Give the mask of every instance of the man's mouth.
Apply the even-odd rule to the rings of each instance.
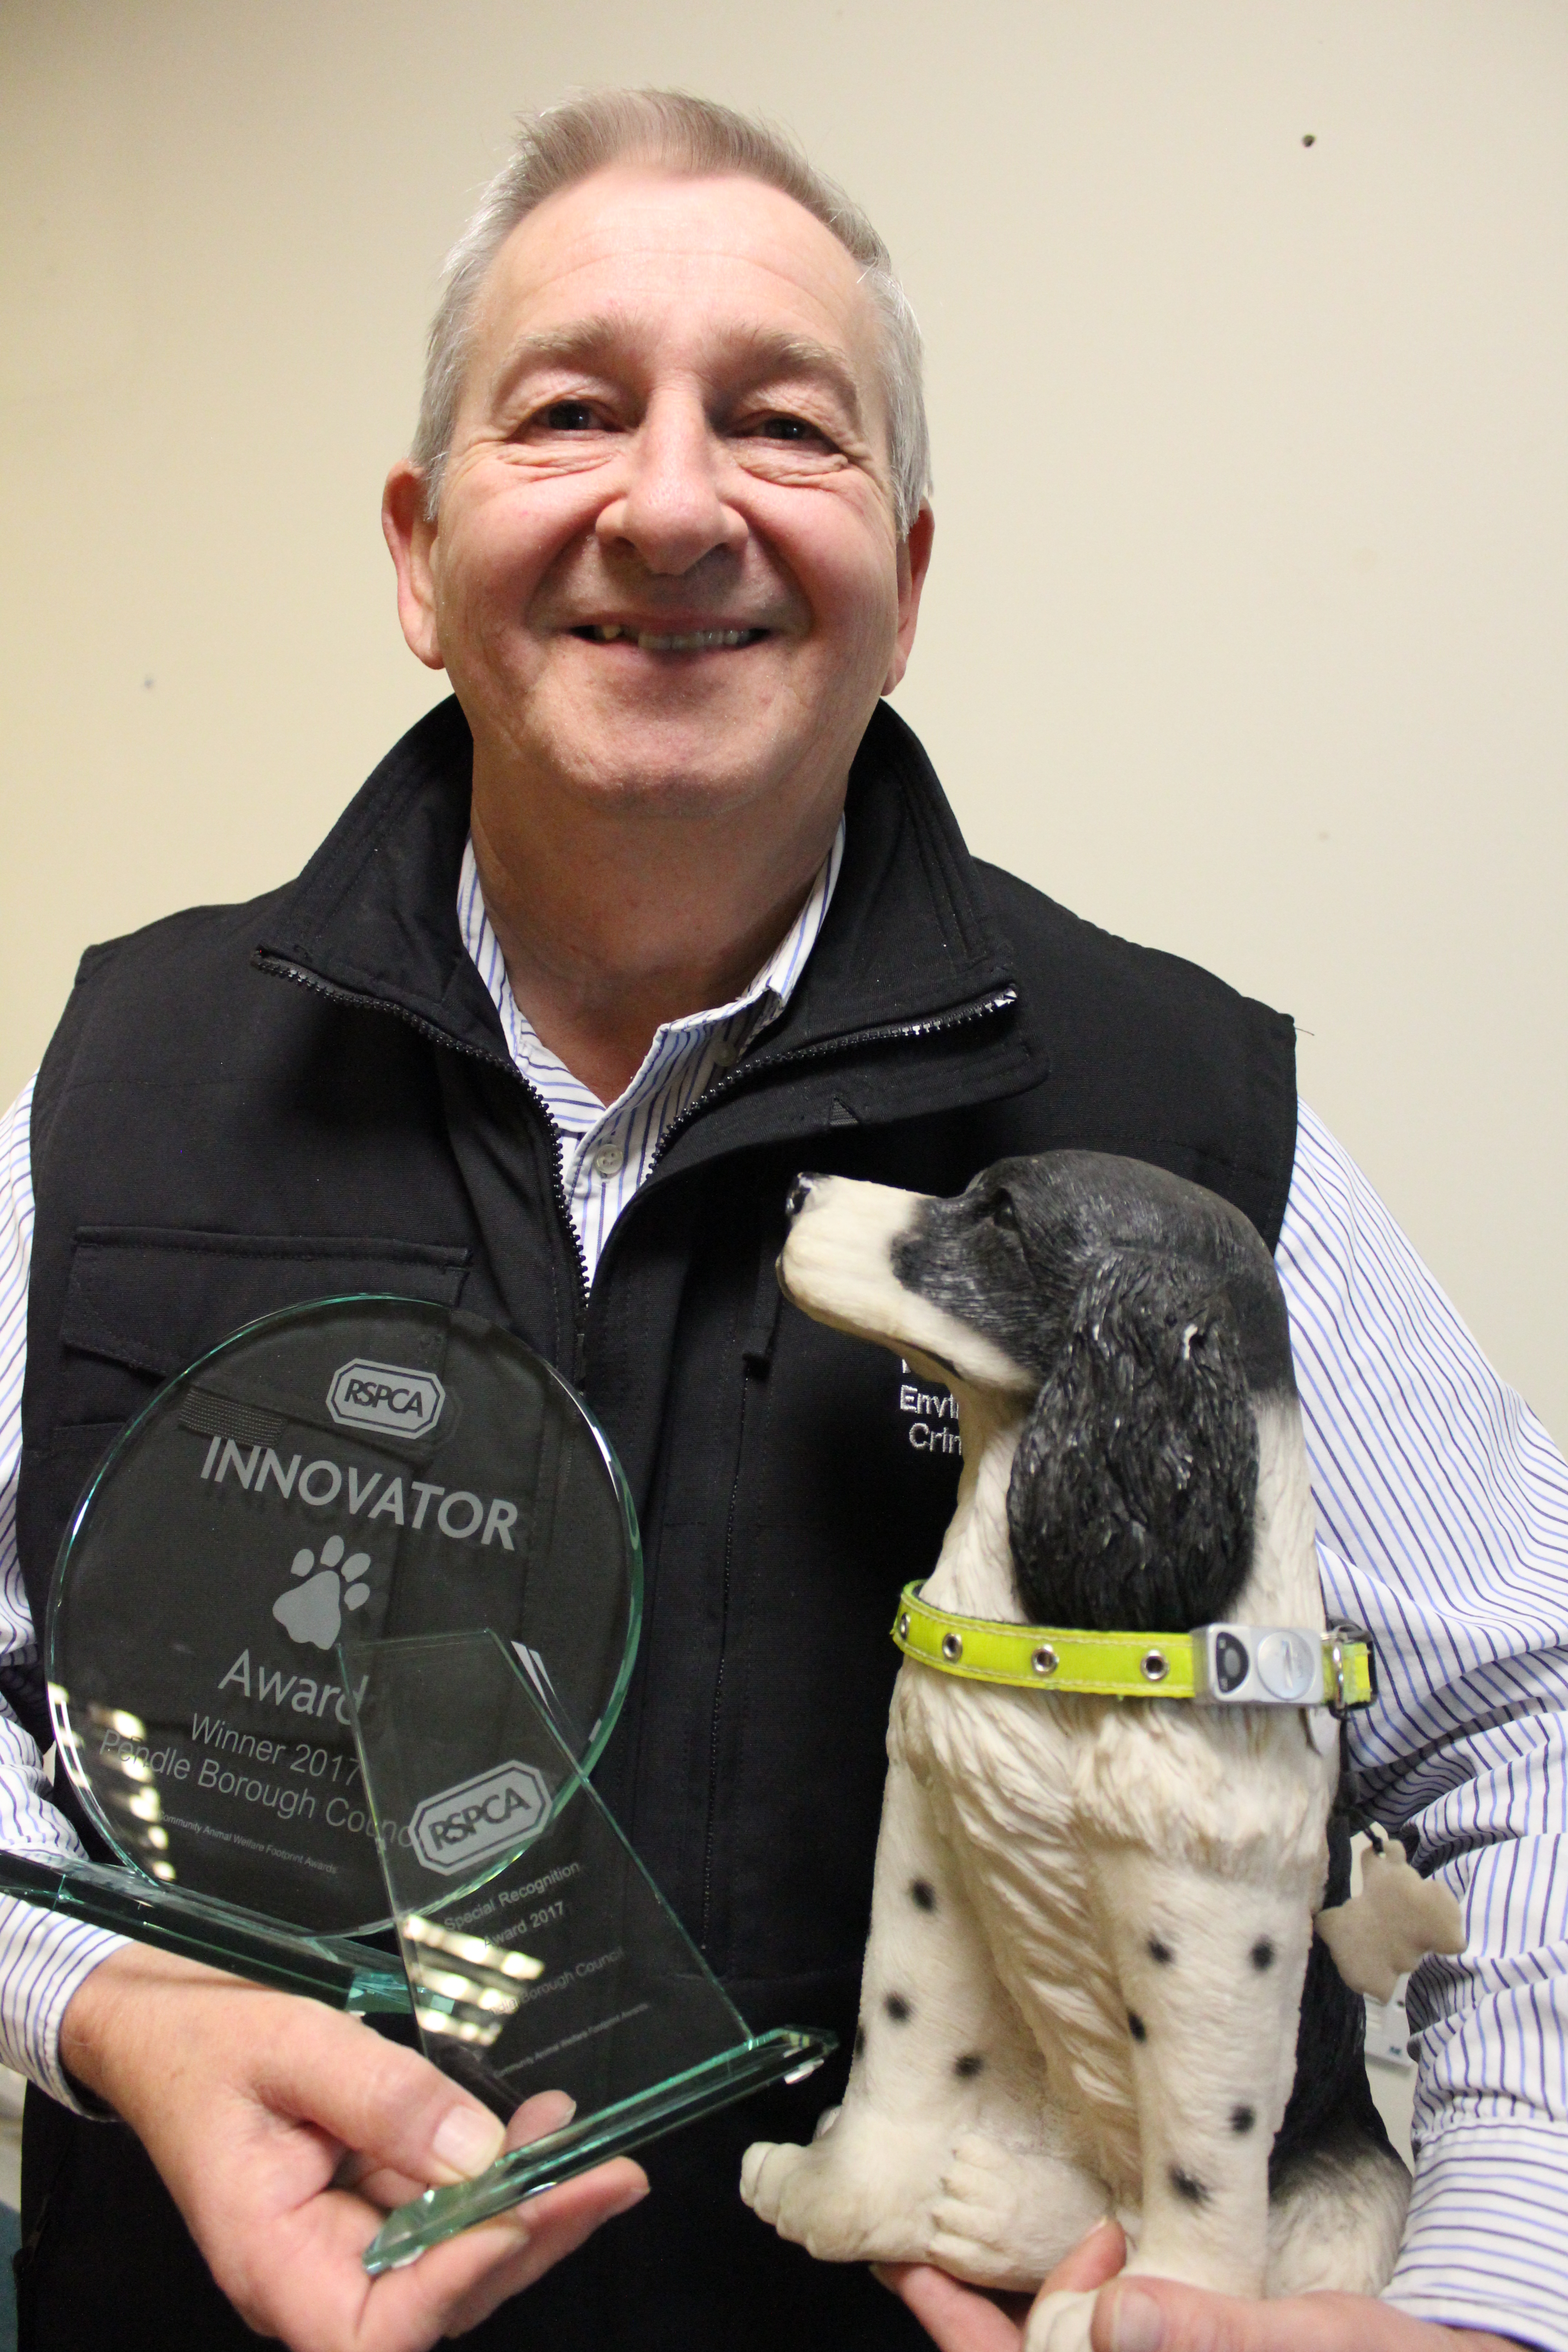
[[[770,633],[764,628],[715,628],[673,632],[657,632],[617,624],[586,625],[572,632],[585,643],[608,644],[622,641],[635,645],[641,650],[660,653],[684,653],[742,647],[756,643]]]

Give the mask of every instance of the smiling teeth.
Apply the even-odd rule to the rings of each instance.
[[[763,632],[750,629],[717,629],[675,634],[661,634],[647,631],[633,631],[617,625],[595,625],[587,633],[594,641],[608,644],[623,637],[634,638],[640,649],[653,651],[694,651],[736,647],[747,644]]]

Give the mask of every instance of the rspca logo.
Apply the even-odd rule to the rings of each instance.
[[[340,1424],[411,1438],[421,1437],[436,1426],[446,1402],[444,1383],[433,1373],[356,1359],[339,1369],[332,1378],[325,1401],[332,1419]]]
[[[528,1764],[511,1759],[483,1774],[422,1801],[410,1819],[409,1836],[425,1866],[443,1875],[456,1875],[495,1855],[520,1846],[547,1816],[551,1801],[549,1789],[539,1770]]]

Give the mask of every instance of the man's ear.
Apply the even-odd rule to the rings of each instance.
[[[898,554],[899,617],[895,652],[881,690],[886,695],[896,688],[905,672],[914,639],[921,593],[930,562],[934,530],[934,517],[928,502],[922,502]]]
[[[382,526],[397,573],[397,602],[400,623],[408,646],[424,664],[437,670],[445,667],[440,647],[431,558],[437,526],[425,517],[426,484],[423,473],[405,458],[394,465],[387,478],[382,503]]]

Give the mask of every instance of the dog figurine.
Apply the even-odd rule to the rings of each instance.
[[[1329,1709],[1040,1693],[963,1680],[908,1658],[897,1681],[859,2021],[846,2095],[806,2147],[759,2142],[745,2156],[741,2193],[762,2218],[821,2259],[933,2263],[972,2284],[1031,2291],[1100,2217],[1116,2214],[1134,2248],[1128,2268],[1241,2296],[1380,2289],[1392,2271],[1410,2189],[1365,2085],[1360,2009],[1312,1932],[1326,1891],[1340,1743]],[[1306,1629],[1321,1640],[1314,1519],[1284,1303],[1268,1252],[1245,1216],[1200,1187],[1125,1158],[1064,1151],[997,1163],[950,1201],[832,1176],[798,1179],[779,1276],[785,1297],[821,1321],[889,1348],[956,1396],[964,1455],[957,1507],[922,1601],[963,1616],[1049,1627],[1174,1634],[1215,1622]],[[1026,2352],[1084,2352],[1092,2294],[1045,2297],[1029,2321]]]

